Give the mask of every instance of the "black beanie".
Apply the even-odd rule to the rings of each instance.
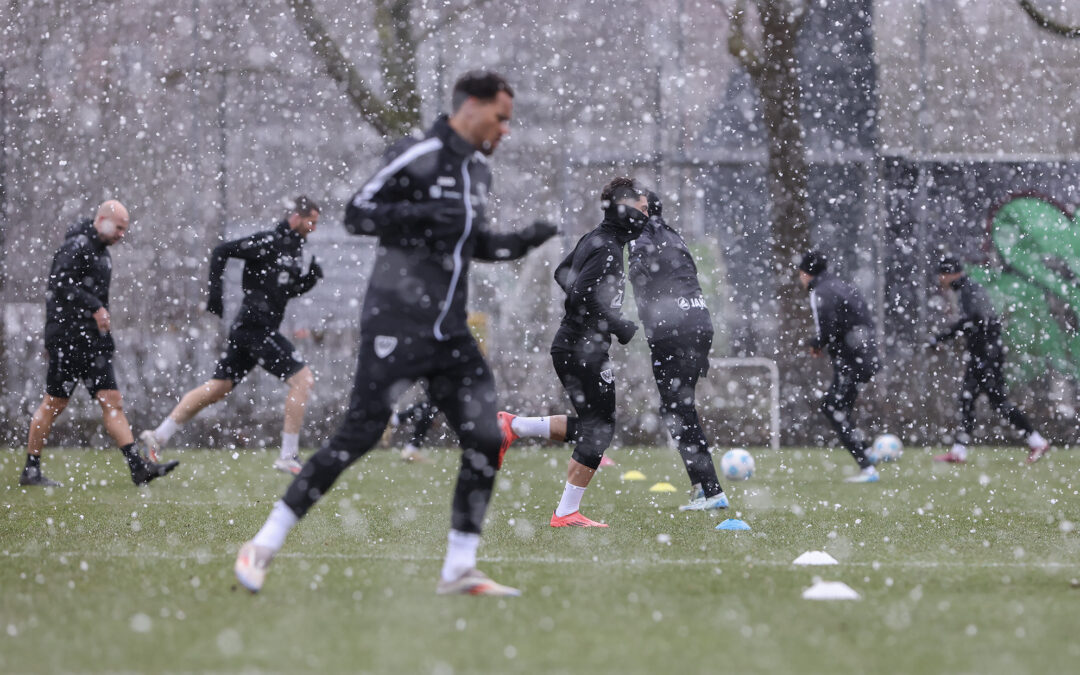
[[[943,275],[946,274],[951,274],[963,272],[963,267],[958,258],[951,256],[945,256],[940,261],[938,265],[938,273]]]
[[[827,259],[824,255],[817,251],[811,251],[804,255],[798,267],[799,270],[804,272],[811,276],[816,277],[826,270],[827,266]]]

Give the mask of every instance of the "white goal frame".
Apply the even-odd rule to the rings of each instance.
[[[770,447],[774,450],[780,449],[780,387],[779,372],[775,361],[762,357],[730,357],[714,358],[710,357],[710,368],[732,369],[737,368],[763,368],[768,372],[770,380]]]

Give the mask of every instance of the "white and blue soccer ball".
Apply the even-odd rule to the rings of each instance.
[[[902,444],[899,438],[892,434],[884,434],[877,437],[867,452],[868,459],[875,464],[883,462],[890,462],[899,460],[902,453]]]
[[[755,468],[755,463],[753,457],[745,449],[739,448],[728,450],[722,457],[720,462],[722,475],[729,480],[745,480],[751,477]]]

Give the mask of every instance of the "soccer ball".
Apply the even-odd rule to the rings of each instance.
[[[725,478],[732,480],[746,480],[752,475],[755,468],[754,458],[745,449],[738,448],[727,451],[721,458],[721,471]]]
[[[870,448],[867,451],[867,456],[870,461],[874,463],[897,461],[900,457],[902,453],[902,444],[899,438],[892,434],[884,434],[877,437]]]

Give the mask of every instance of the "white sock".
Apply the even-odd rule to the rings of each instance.
[[[280,453],[281,459],[288,459],[298,456],[299,444],[299,433],[292,434],[282,432],[282,443]]]
[[[153,432],[154,435],[162,445],[167,444],[171,438],[176,432],[180,425],[170,417],[166,417],[163,421]]]
[[[511,423],[511,429],[520,437],[537,437],[550,439],[551,434],[551,420],[550,416],[538,417],[524,417],[518,416],[513,419]]]
[[[951,454],[959,459],[966,460],[967,454],[967,449],[965,445],[958,443],[954,443],[950,451],[950,455]]]
[[[279,500],[275,504],[270,515],[260,530],[255,536],[252,541],[255,545],[269,548],[276,553],[282,548],[286,537],[291,529],[300,519],[284,502]]]
[[[565,485],[563,494],[559,504],[555,512],[555,516],[562,517],[578,511],[586,488],[572,485],[568,481]]]
[[[1033,431],[1028,437],[1027,440],[1030,448],[1033,449],[1040,447],[1046,444],[1045,440],[1037,431]]]
[[[451,529],[448,535],[448,543],[447,552],[441,572],[441,578],[445,581],[452,581],[461,577],[465,572],[476,567],[476,554],[480,541],[480,535],[475,533],[466,533]]]
[[[419,452],[419,448],[411,443],[407,443],[403,448],[401,453],[403,456],[407,456],[415,454]]]

